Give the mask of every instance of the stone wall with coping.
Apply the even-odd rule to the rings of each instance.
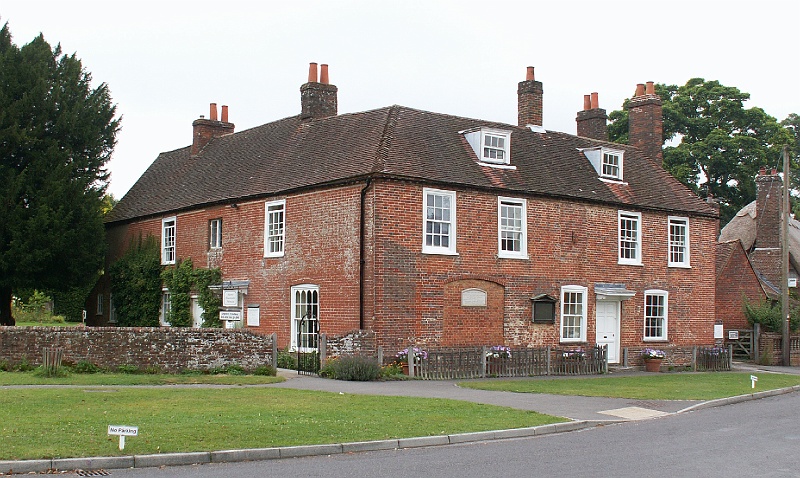
[[[157,367],[164,372],[179,372],[183,370],[205,370],[237,364],[246,369],[251,369],[264,365],[275,365],[275,344],[274,335],[260,335],[248,330],[237,329],[189,328],[153,328],[135,327],[129,328],[97,327],[0,327],[0,361],[16,364],[24,359],[35,365],[42,364],[44,348],[62,348],[64,363],[75,363],[84,360],[105,368],[113,368],[122,365],[134,365],[142,369]]]

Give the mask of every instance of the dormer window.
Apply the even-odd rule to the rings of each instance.
[[[500,165],[502,166],[510,164],[510,147],[511,131],[483,127],[473,129],[459,132],[465,135],[465,138],[473,149],[480,162],[489,165]]]
[[[616,181],[623,181],[623,151],[613,150],[601,147],[596,148],[584,149],[583,152],[597,172],[601,179]]]
[[[507,156],[505,146],[507,137],[499,135],[487,133],[483,135],[484,140],[483,141],[484,146],[482,159],[485,161],[492,162],[507,163],[506,156]]]
[[[621,179],[621,155],[617,153],[603,151],[602,169],[601,176],[616,179]]]

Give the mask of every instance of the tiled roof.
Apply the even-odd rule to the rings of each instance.
[[[434,113],[398,106],[304,122],[295,116],[215,139],[193,158],[188,147],[161,154],[111,212],[107,222],[127,221],[142,217],[167,214],[200,206],[275,195],[375,175],[413,180],[455,188],[476,188],[510,193],[594,201],[637,209],[651,209],[716,217],[716,211],[635,148],[556,132],[536,133],[523,127]],[[511,164],[517,169],[501,169],[479,164],[473,150],[459,131],[482,126],[511,130]],[[602,182],[581,149],[605,145],[624,152],[624,184]]]

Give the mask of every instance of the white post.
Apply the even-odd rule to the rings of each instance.
[[[125,435],[120,435],[119,440],[119,449],[120,451],[124,450],[125,444]]]

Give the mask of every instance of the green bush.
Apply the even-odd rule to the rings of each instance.
[[[327,360],[324,364],[322,364],[318,373],[320,377],[334,379],[336,378],[335,367],[336,362],[338,362],[337,358]]]
[[[320,371],[320,375],[323,375],[322,369],[325,369],[325,375],[338,380],[353,381],[371,381],[380,378],[381,374],[381,368],[376,360],[368,357],[356,356],[345,356],[327,361],[325,365]]]
[[[6,360],[0,360],[0,371],[8,372],[12,370],[12,368]]]
[[[40,366],[35,368],[34,372],[33,372],[35,376],[50,378],[55,378],[66,377],[69,375],[69,371],[67,367],[50,367]]]
[[[225,373],[229,375],[242,375],[246,374],[244,369],[241,365],[233,363],[235,364],[233,364],[228,365],[225,369]]]
[[[117,372],[124,374],[136,374],[140,373],[140,370],[138,366],[131,364],[122,364],[124,365],[119,365],[117,368]]]
[[[277,372],[275,368],[270,365],[262,365],[255,368],[252,372],[253,375],[262,376],[276,376]]]
[[[28,372],[33,370],[36,368],[26,359],[28,358],[24,357],[18,363],[13,366],[13,371],[22,372]]]
[[[101,372],[102,370],[100,367],[86,360],[81,360],[71,367],[72,372],[80,374],[92,374]]]
[[[388,378],[398,378],[404,376],[403,371],[402,364],[395,362],[389,364],[381,367],[381,377]]]
[[[297,358],[295,353],[292,353],[287,350],[283,350],[278,352],[278,357],[277,362],[278,368],[291,369],[297,369]]]
[[[118,326],[127,327],[139,326],[144,327],[158,327],[162,296],[160,253],[159,241],[151,235],[145,239],[139,238],[138,243],[131,242],[127,252],[109,268],[109,273]]]
[[[782,333],[783,327],[783,321],[780,303],[765,300],[757,304],[753,304],[745,299],[744,304],[745,314],[750,324],[760,323],[763,331],[778,333]],[[800,329],[800,309],[790,310],[790,328],[794,331]]]
[[[144,369],[144,373],[146,374],[153,375],[158,375],[163,373],[162,368],[158,365],[149,365]]]

